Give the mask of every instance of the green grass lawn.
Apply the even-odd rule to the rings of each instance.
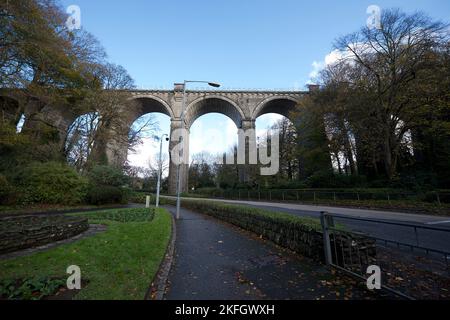
[[[38,277],[60,278],[65,279],[69,276],[66,272],[67,266],[76,265],[81,268],[81,278],[89,283],[76,295],[75,299],[143,299],[146,292],[164,256],[171,234],[171,219],[169,213],[163,209],[156,210],[153,220],[145,218],[141,209],[120,209],[118,210],[108,210],[108,215],[103,212],[81,214],[90,218],[90,222],[107,225],[107,231],[71,244],[63,245],[47,251],[38,253],[28,256],[0,262],[0,281]],[[134,219],[122,219],[130,212]]]

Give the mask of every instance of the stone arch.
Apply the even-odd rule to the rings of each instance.
[[[204,115],[210,113],[219,113],[224,115],[230,118],[236,124],[237,128],[241,128],[242,124],[242,120],[245,119],[244,113],[238,105],[232,100],[222,96],[214,95],[199,98],[195,100],[189,104],[186,110],[185,119],[185,123],[189,129],[195,121],[195,120]]]
[[[172,119],[174,118],[174,114],[172,109],[168,103],[164,100],[158,97],[153,95],[146,94],[142,95],[134,96],[128,99],[134,110],[131,115],[131,119],[133,123],[137,119],[143,115],[156,112],[166,114]]]
[[[109,164],[119,167],[126,163],[128,155],[128,139],[126,138],[129,134],[135,121],[144,115],[152,113],[161,113],[166,115],[173,119],[175,117],[172,109],[168,103],[163,99],[157,96],[150,94],[140,94],[128,98],[128,102],[125,106],[121,106],[122,108],[126,108],[125,118],[123,119],[124,123],[123,130],[121,128],[121,132],[116,134],[114,139],[110,139],[106,144],[106,157]]]
[[[294,122],[290,113],[295,110],[296,106],[299,102],[295,98],[288,96],[275,96],[266,99],[259,103],[255,109],[252,115],[252,120],[256,120],[259,116],[270,113],[274,113],[279,114],[287,118],[292,122]]]

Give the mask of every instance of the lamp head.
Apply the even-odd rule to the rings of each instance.
[[[212,87],[219,88],[221,85],[219,83],[209,82],[208,85]]]

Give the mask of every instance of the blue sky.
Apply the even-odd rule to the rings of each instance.
[[[368,17],[366,10],[369,5],[377,5],[382,8],[399,8],[407,12],[422,10],[434,18],[450,22],[450,1],[446,0],[378,0],[312,1],[290,0],[193,0],[189,1],[143,0],[113,1],[101,0],[63,0],[63,6],[76,5],[80,6],[82,26],[98,38],[107,51],[110,61],[124,66],[135,80],[138,87],[149,88],[172,88],[173,83],[189,79],[202,79],[220,82],[224,88],[304,89],[314,70],[313,64],[319,65],[332,50],[332,45],[335,38],[357,30],[366,23]],[[227,125],[228,120],[222,115],[206,115],[195,122],[192,131]],[[268,115],[256,124],[262,128],[267,127],[274,118]],[[168,119],[158,116],[162,131],[168,131]]]

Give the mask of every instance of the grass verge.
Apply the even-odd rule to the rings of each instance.
[[[104,212],[82,213],[92,222],[107,225],[107,231],[98,235],[52,249],[48,251],[34,254],[30,256],[0,262],[0,281],[36,278],[54,278],[65,279],[69,276],[66,272],[67,266],[76,265],[81,268],[82,280],[87,281],[87,285],[75,296],[76,299],[113,300],[142,300],[164,256],[171,234],[171,219],[169,213],[163,209],[156,210],[153,219],[146,219],[142,213],[142,209],[120,209],[108,211],[109,215]],[[122,219],[128,213],[134,214],[135,219]]]

